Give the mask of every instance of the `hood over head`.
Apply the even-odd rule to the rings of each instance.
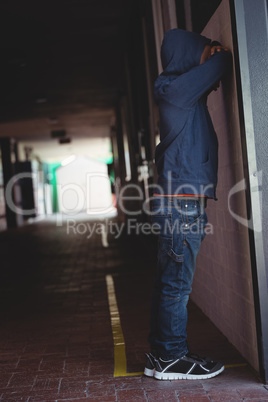
[[[164,37],[161,48],[161,58],[164,75],[178,74],[182,74],[188,71],[192,68],[199,65],[201,56],[206,45],[210,44],[211,40],[196,33],[178,29],[172,29],[167,31]]]

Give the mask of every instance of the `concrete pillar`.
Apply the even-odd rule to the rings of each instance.
[[[11,154],[12,150],[11,145],[11,139],[9,138],[2,138],[0,144],[1,142],[1,150],[2,158],[3,172],[4,186],[4,190],[5,190],[8,183],[11,178],[13,177],[14,173],[13,166],[11,158]],[[9,208],[9,206],[6,201],[6,219],[8,228],[16,227],[17,225],[16,213]]]
[[[155,41],[156,49],[157,61],[158,71],[159,75],[162,71],[162,67],[160,53],[161,45],[164,34],[164,30],[162,14],[161,0],[152,0],[152,6],[154,25]]]
[[[185,19],[185,29],[188,31],[192,31],[192,16],[191,5],[191,1],[189,0],[184,0]]]
[[[162,0],[162,6],[163,18],[164,28],[165,32],[170,29],[177,28],[177,24],[176,7],[175,0]]]
[[[234,0],[234,16],[236,25],[238,52],[236,60],[240,68],[241,89],[240,98],[241,124],[243,129],[244,161],[247,166],[246,188],[249,216],[249,229],[251,252],[251,258],[254,289],[260,368],[260,373],[264,382],[268,384],[268,261],[268,244],[267,240],[268,234],[268,210],[267,206],[268,192],[268,185],[267,174],[268,166],[267,155],[268,151],[267,130],[268,121],[267,106],[267,98],[268,84],[267,80],[268,50],[267,1],[261,0],[256,3],[249,0],[238,1]]]
[[[156,45],[156,50],[158,70],[159,74],[162,72],[162,68],[160,54],[161,45],[163,37],[165,32],[170,29],[177,28],[177,24],[176,7],[175,0],[152,0],[152,8],[154,24],[155,41]]]

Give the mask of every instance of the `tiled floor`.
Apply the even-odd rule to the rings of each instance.
[[[239,354],[193,304],[189,305],[189,339],[192,351],[210,355],[234,367],[227,367],[223,374],[211,380],[197,381],[159,381],[139,375],[135,376],[114,377],[114,349],[105,278],[107,274],[112,275],[114,281],[117,300],[126,347],[127,373],[142,372],[144,363],[144,354],[148,348],[147,341],[150,297],[154,267],[154,244],[145,239],[121,236],[118,240],[109,235],[109,247],[103,248],[99,232],[89,238],[89,229],[83,221],[68,233],[68,223],[58,228],[54,221],[38,223],[0,234],[0,400],[5,401],[147,401],[268,401],[268,388],[260,383],[256,374],[243,360]]]

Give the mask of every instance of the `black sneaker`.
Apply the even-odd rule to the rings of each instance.
[[[160,358],[157,360],[155,360],[155,367],[154,376],[156,379],[163,380],[192,379],[192,380],[199,379],[206,379],[211,378],[221,373],[224,369],[224,365],[218,362],[211,361],[205,358],[202,358],[194,354],[188,353],[183,357],[179,359],[171,360],[166,361]]]
[[[151,353],[147,354],[147,353],[145,354],[147,358],[145,366],[144,373],[146,376],[153,377],[155,372],[155,368],[156,360],[155,356]]]

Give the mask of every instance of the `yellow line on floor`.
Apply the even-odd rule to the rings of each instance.
[[[125,349],[125,343],[124,336],[122,331],[120,317],[118,308],[113,279],[111,275],[106,275],[106,282],[108,297],[113,337],[114,345],[114,377],[129,376],[136,376],[141,375],[144,373],[142,372],[127,373],[127,363]],[[237,364],[225,365],[225,368],[243,367],[248,365],[246,363]]]
[[[241,364],[237,364],[225,365],[225,368],[229,368],[244,367],[248,365],[245,363],[239,363]]]
[[[113,279],[111,275],[106,275],[106,282],[108,297],[112,329],[114,345],[114,377],[124,376],[129,375],[126,371],[127,371],[127,366],[125,350],[125,343],[121,325],[120,317],[118,308]]]

